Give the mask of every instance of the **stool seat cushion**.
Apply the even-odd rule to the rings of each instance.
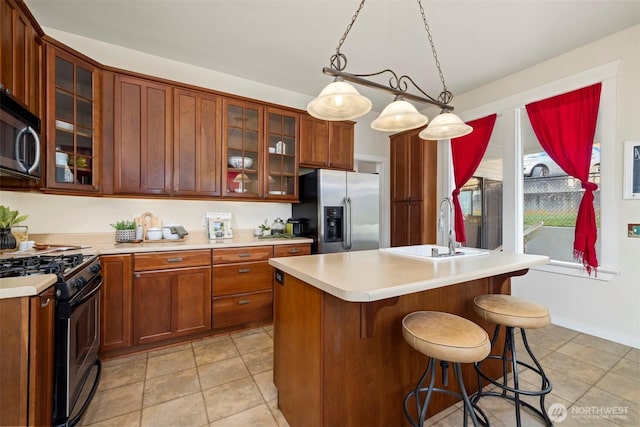
[[[534,302],[514,297],[509,295],[495,294],[480,295],[474,299],[474,306],[475,310],[481,317],[485,319],[501,325],[520,328],[531,329],[546,327],[550,324],[550,314],[548,309],[544,306]]]
[[[404,338],[413,348],[427,356],[444,361],[464,363],[471,363],[484,360],[490,352],[491,344],[488,335],[485,330],[476,324],[459,316],[448,313],[429,311],[419,311],[408,314],[402,321]]]

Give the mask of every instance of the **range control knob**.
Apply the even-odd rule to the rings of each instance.
[[[74,281],[74,284],[78,290],[81,290],[86,285],[87,281],[84,277],[80,277]]]
[[[95,264],[91,266],[89,270],[90,270],[91,273],[98,273],[101,269],[101,268],[100,264]]]

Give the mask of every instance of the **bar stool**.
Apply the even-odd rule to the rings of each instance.
[[[419,311],[408,314],[402,321],[403,335],[408,344],[416,350],[429,357],[429,362],[415,389],[409,392],[404,399],[404,414],[413,427],[423,426],[432,392],[438,392],[454,396],[464,400],[464,426],[467,427],[467,413],[470,414],[474,426],[482,425],[489,426],[487,418],[480,408],[475,404],[471,402],[466,392],[463,380],[460,363],[473,363],[484,359],[490,353],[490,343],[488,335],[484,329],[469,320],[449,313],[429,311]],[[443,385],[448,387],[448,378],[447,371],[449,363],[453,363],[453,368],[461,393],[446,389],[434,387],[438,359],[440,361]],[[411,416],[408,405],[412,397],[415,397],[417,412],[417,420]],[[421,393],[426,393],[422,402],[420,398]],[[428,380],[428,387],[423,386]],[[481,417],[480,422],[476,413]]]
[[[544,406],[545,397],[551,391],[552,386],[542,367],[531,350],[527,341],[525,329],[532,329],[545,327],[550,324],[550,314],[547,308],[539,304],[508,295],[494,294],[477,296],[474,300],[474,308],[481,317],[497,324],[491,343],[493,349],[502,325],[506,330],[505,341],[502,355],[490,355],[486,359],[497,359],[501,361],[503,374],[502,383],[495,381],[481,371],[481,361],[474,363],[477,374],[479,390],[471,399],[476,404],[482,396],[497,396],[513,401],[515,405],[517,427],[521,426],[520,406],[527,407],[543,419],[548,426],[553,425]],[[539,390],[527,390],[520,388],[518,366],[523,366],[534,372],[540,377],[541,385]],[[514,332],[515,328],[520,328],[522,340],[525,348],[536,367],[517,359],[515,336]],[[540,400],[540,409],[522,400],[520,395],[531,396],[538,396]],[[498,387],[501,391],[483,391],[481,377]],[[513,386],[509,386],[507,375],[510,367],[513,375]]]

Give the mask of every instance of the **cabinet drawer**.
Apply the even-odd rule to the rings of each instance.
[[[274,257],[283,257],[305,255],[309,255],[311,252],[311,248],[310,244],[296,244],[294,245],[289,244],[283,245],[274,246]]]
[[[273,246],[261,246],[257,247],[234,248],[216,249],[213,250],[213,264],[221,264],[242,262],[255,261],[262,261],[267,260],[273,256]]]
[[[134,271],[143,271],[165,269],[202,266],[211,266],[211,250],[207,250],[185,251],[176,251],[145,253],[140,253],[134,254]]]
[[[272,295],[272,290],[249,293],[227,297],[215,298],[212,300],[213,322],[213,328],[218,329],[255,322],[267,322],[271,321],[273,316]]]
[[[213,295],[216,296],[228,295],[263,290],[267,290],[272,288],[273,270],[271,266],[265,261],[256,262],[242,263],[230,265],[216,266],[213,267]]]

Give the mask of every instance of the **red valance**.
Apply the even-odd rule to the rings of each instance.
[[[465,136],[452,139],[451,145],[455,183],[456,187],[452,194],[452,200],[454,204],[455,214],[455,221],[456,241],[463,243],[466,242],[466,235],[464,225],[464,218],[459,201],[460,188],[471,178],[481,162],[489,142],[497,116],[494,114],[489,116],[468,122],[467,124],[473,127],[473,132]]]
[[[557,164],[568,174],[580,180],[585,191],[578,210],[575,228],[574,249],[574,258],[582,262],[589,273],[599,266],[595,250],[597,232],[593,202],[593,191],[597,189],[597,185],[589,181],[590,164],[599,106],[601,82],[591,86],[526,105],[526,109],[533,129],[542,147]]]

